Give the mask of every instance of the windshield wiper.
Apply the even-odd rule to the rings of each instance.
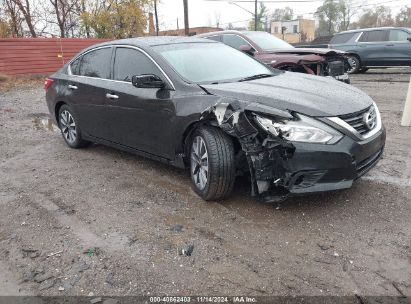
[[[246,81],[259,79],[264,78],[275,76],[272,74],[257,74],[255,75],[254,75],[240,79],[240,80],[237,81],[241,82]]]

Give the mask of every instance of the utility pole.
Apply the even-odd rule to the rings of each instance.
[[[154,10],[155,14],[156,30],[156,34],[158,37],[159,31],[158,19],[157,4],[157,0],[154,0]]]
[[[255,0],[255,10],[254,17],[255,21],[254,30],[257,31],[258,24],[257,17],[257,0]]]
[[[189,34],[189,28],[188,11],[188,0],[183,0],[184,8],[184,21],[185,31],[185,35],[188,36]]]

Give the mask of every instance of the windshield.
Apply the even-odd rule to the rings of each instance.
[[[237,81],[251,76],[265,74],[274,75],[273,71],[264,65],[258,62],[242,52],[220,43],[184,43],[180,44],[175,44],[154,46],[155,50],[162,55],[179,75],[190,82],[199,83],[213,83]]]
[[[256,31],[256,32],[251,31],[249,32],[243,32],[243,34],[247,36],[249,38],[263,50],[284,49],[294,48],[293,46],[282,40],[266,32],[260,32]]]

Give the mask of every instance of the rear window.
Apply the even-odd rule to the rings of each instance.
[[[375,42],[386,41],[387,31],[385,30],[374,30],[372,31],[364,32],[362,36],[360,37],[359,41],[362,42]]]
[[[104,48],[89,52],[83,55],[79,71],[79,75],[84,76],[100,78],[109,79],[110,77],[110,71],[111,53],[112,51],[110,47]]]
[[[357,33],[353,32],[354,33],[345,33],[336,35],[331,39],[330,44],[342,44],[347,42]]]
[[[70,65],[71,73],[74,75],[79,75],[79,65],[81,57],[78,57],[77,59],[73,61]]]
[[[205,37],[205,38],[216,41],[221,42],[221,37],[220,35],[217,35],[213,36]]]
[[[406,32],[402,30],[394,29],[389,31],[389,41],[406,41],[408,37],[411,37],[411,34]]]

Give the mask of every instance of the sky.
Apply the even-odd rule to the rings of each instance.
[[[189,10],[189,17],[190,27],[207,26],[216,26],[216,16],[220,16],[220,27],[226,27],[230,21],[235,26],[246,26],[249,21],[244,21],[252,18],[251,14],[244,10],[254,11],[254,4],[249,2],[239,3],[246,0],[238,0],[236,3],[245,9],[242,9],[228,1],[222,0],[213,1],[207,0],[188,0]],[[183,0],[159,0],[160,2],[158,9],[160,30],[171,29],[176,29],[178,20],[180,29],[184,27],[183,10]],[[299,0],[269,0],[272,2],[265,2],[265,5],[268,7],[269,11],[273,11],[277,8],[283,8],[287,6],[291,7],[294,11],[294,15],[303,15],[304,18],[313,19],[313,14],[316,10],[323,2],[323,0],[308,0],[309,2],[295,2]],[[390,6],[394,15],[399,12],[400,8],[406,5],[411,5],[410,0],[352,0],[353,5],[358,12],[360,17],[361,5],[365,8],[373,8],[376,4]]]

